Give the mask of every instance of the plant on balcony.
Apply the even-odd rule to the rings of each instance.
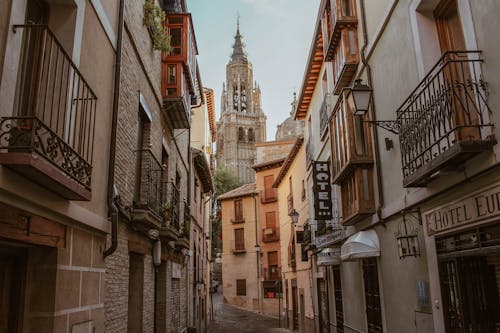
[[[163,216],[166,221],[170,221],[173,215],[177,213],[178,211],[178,207],[170,202],[165,202],[161,207],[161,211]]]
[[[162,25],[165,19],[165,14],[161,7],[155,4],[153,0],[146,0],[144,7],[144,14],[143,23],[147,27],[153,42],[153,49],[168,52],[172,51],[170,43],[171,37],[168,33],[166,28]]]

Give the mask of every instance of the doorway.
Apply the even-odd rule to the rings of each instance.
[[[292,295],[292,328],[295,332],[299,327],[298,322],[298,295],[297,290],[296,279],[294,279],[290,282],[292,282],[292,289],[291,287]]]
[[[26,267],[26,253],[25,249],[4,246],[0,245],[0,332],[9,332],[16,333],[22,331],[22,327],[24,290]]]
[[[319,333],[330,333],[329,326],[329,308],[328,301],[329,303],[328,295],[328,291],[327,284],[325,279],[317,279],[317,286],[318,290],[317,292],[318,296],[319,314]]]

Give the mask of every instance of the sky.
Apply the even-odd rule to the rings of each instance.
[[[237,15],[240,14],[240,30],[248,57],[253,66],[254,78],[260,86],[262,94],[262,104],[264,112],[267,116],[267,140],[274,140],[277,125],[289,116],[294,91],[299,93],[310,47],[320,0],[187,0],[188,10],[192,13],[199,53],[198,59],[203,86],[214,89],[218,122],[220,114],[220,99],[223,83],[226,77],[226,66],[229,61],[236,32]]]

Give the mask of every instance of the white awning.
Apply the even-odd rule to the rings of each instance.
[[[361,231],[349,237],[346,242],[342,245],[341,250],[341,259],[344,261],[348,261],[363,258],[376,257],[380,256],[380,249],[379,240],[376,231],[372,229],[365,231]]]

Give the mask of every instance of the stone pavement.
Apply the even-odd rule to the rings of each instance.
[[[210,324],[208,332],[211,333],[290,333],[289,330],[282,328],[278,328],[278,319],[266,316],[264,316],[251,312],[242,310],[225,303],[223,301],[222,290],[213,295],[214,313],[214,319]]]

